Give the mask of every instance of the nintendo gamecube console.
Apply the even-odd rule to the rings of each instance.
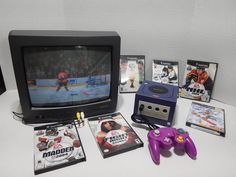
[[[140,87],[135,96],[135,100],[134,111],[133,115],[139,115],[139,116],[147,121],[152,124],[156,124],[166,126],[171,126],[173,122],[174,113],[175,111],[178,93],[179,88],[176,86],[149,81],[145,81]]]

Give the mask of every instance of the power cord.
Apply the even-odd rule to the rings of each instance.
[[[13,119],[18,120],[16,121],[21,121],[22,123],[23,119],[23,113],[18,113],[13,111],[12,114],[13,112]]]

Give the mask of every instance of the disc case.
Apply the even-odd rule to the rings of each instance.
[[[192,102],[190,110],[187,118],[186,125],[203,131],[213,134],[219,135],[225,137],[225,113],[224,109],[211,106],[194,102]]]
[[[199,101],[206,102],[210,102],[211,97],[214,85],[216,75],[218,67],[218,63],[201,61],[191,60],[187,60],[187,63],[183,79],[183,84],[180,91],[180,97],[186,98]]]
[[[120,113],[114,113],[112,114],[104,115],[91,118],[87,119],[92,132],[99,148],[104,158],[105,158],[125,152],[144,146],[142,141],[128,123]]]
[[[179,79],[178,75],[179,71],[178,62],[174,61],[158,60],[153,60],[152,63],[152,81],[160,83],[168,84],[178,86]]]
[[[45,172],[60,168],[80,162],[86,160],[86,158],[82,145],[77,129],[74,123],[65,123],[61,124],[56,124],[38,127],[34,127],[34,170],[36,175]]]

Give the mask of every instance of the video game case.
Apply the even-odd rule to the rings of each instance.
[[[34,171],[36,175],[42,173],[60,168],[78,163],[86,160],[86,158],[82,144],[76,127],[74,123],[59,123],[57,124],[47,125],[34,128]]]
[[[215,107],[208,105],[192,102],[190,110],[187,118],[186,125],[200,130],[203,131],[213,134],[225,137],[226,132],[225,129],[225,113],[224,109]]]
[[[126,152],[143,146],[143,142],[142,141],[128,123],[122,115],[121,113],[113,113],[111,114],[103,115],[95,117],[89,118],[88,121],[89,126],[99,148],[103,157],[104,158],[111,157],[111,156]]]
[[[156,60],[153,60],[152,63],[152,81],[156,82],[161,83],[178,86],[179,80],[179,71],[178,62],[176,61],[157,60]]]
[[[183,82],[180,93],[180,97],[186,98],[199,101],[208,102],[210,101],[214,85],[216,75],[218,67],[218,63],[201,61],[191,60],[187,60],[187,64],[185,70],[184,76],[183,78]]]
[[[134,93],[139,89],[140,85],[144,82],[145,78],[145,56],[143,55],[121,55],[120,58],[120,83],[119,87],[120,93]]]

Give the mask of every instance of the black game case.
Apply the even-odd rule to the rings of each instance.
[[[191,60],[187,60],[187,64],[185,70],[183,81],[183,85],[182,85],[180,93],[180,97],[186,98],[199,101],[206,102],[210,102],[211,97],[214,85],[216,75],[218,67],[218,63],[201,61]]]
[[[145,79],[145,56],[143,55],[121,55],[120,58],[120,82],[119,87],[120,93],[133,93],[137,92],[137,91],[144,81]]]
[[[178,65],[179,65],[177,61],[172,61],[160,60],[156,60],[156,59],[152,61],[152,81],[156,82],[161,83],[178,86],[179,84],[179,69]]]
[[[82,144],[74,121],[69,123],[60,123],[42,126],[34,128],[34,171],[36,175],[42,173],[60,168],[81,162],[86,160],[86,158]]]
[[[105,158],[125,152],[144,146],[142,141],[128,123],[124,118],[121,113],[113,113],[111,114],[103,115],[95,117],[89,118],[88,121],[89,126],[99,148],[103,157],[104,158]]]

